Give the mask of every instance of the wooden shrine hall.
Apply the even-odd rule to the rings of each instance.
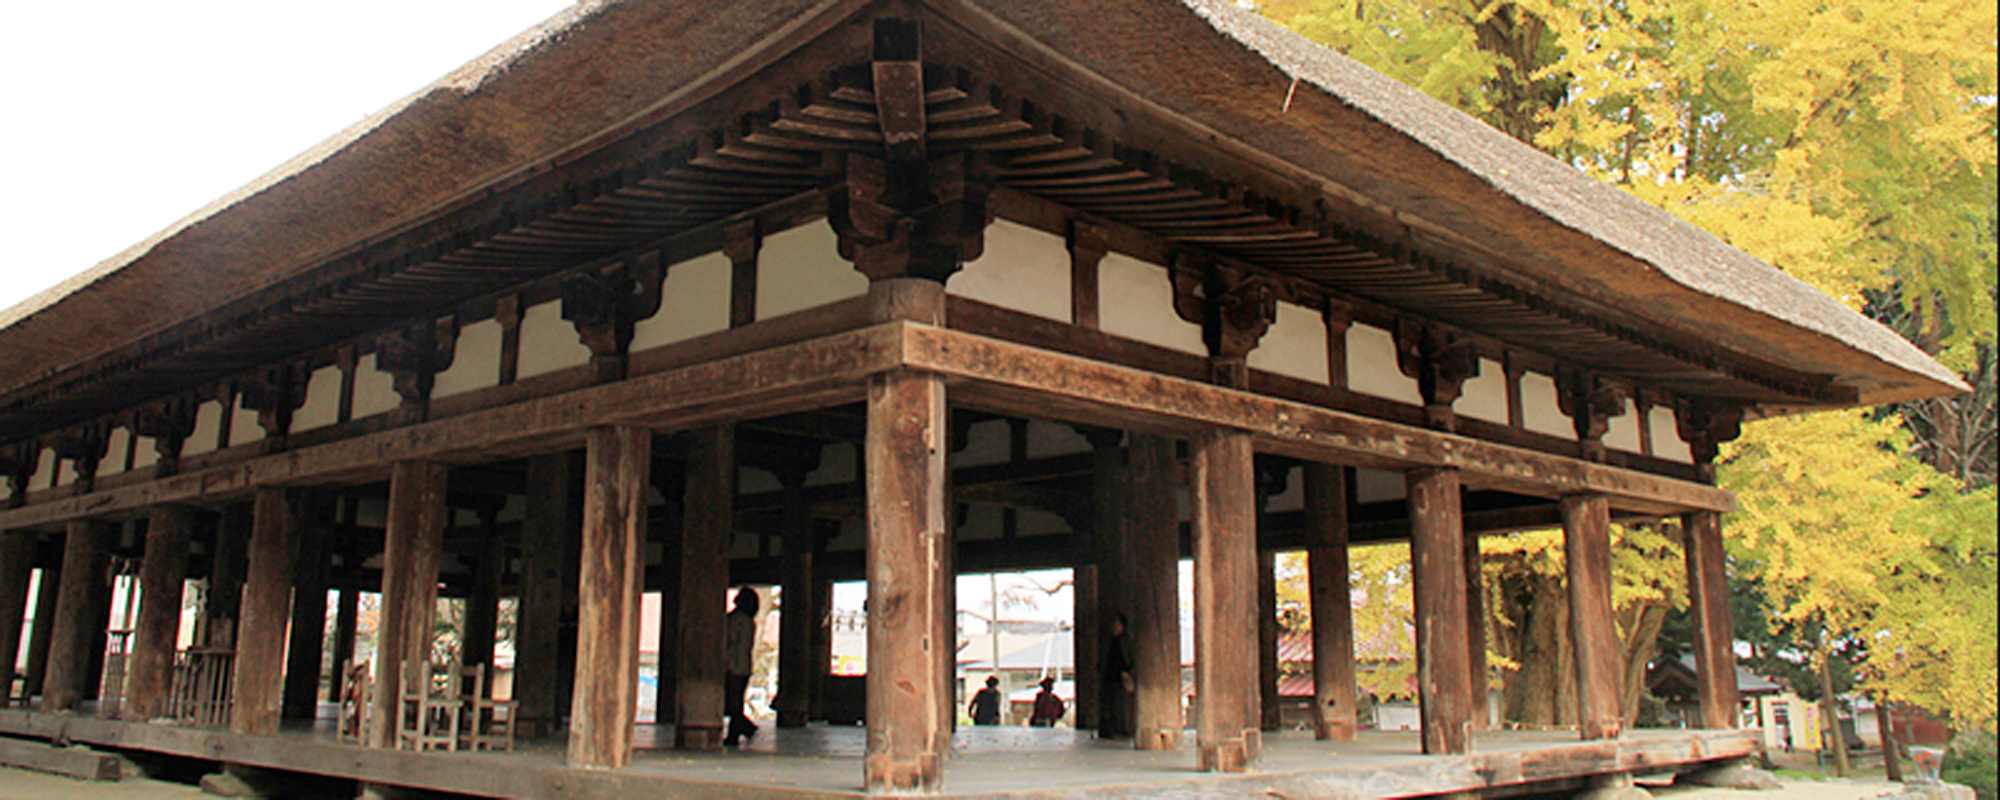
[[[377,792],[586,797],[932,792],[1424,794],[1536,790],[1727,762],[1755,751],[1736,700],[1716,452],[1746,418],[1952,393],[1959,381],[1899,337],[1772,267],[1406,87],[1221,0],[763,0],[754,4],[611,0],[577,5],[129,250],[0,315],[0,737],[205,760],[230,769],[347,780]],[[1129,622],[1135,739],[1104,743],[1066,730],[955,731],[955,574],[1046,567],[1074,568],[1082,696],[1099,692],[1095,651],[1115,616]],[[1478,537],[1563,528],[1581,730],[1488,731]],[[1663,518],[1685,525],[1703,730],[1626,731],[1611,603],[1610,525]],[[1406,540],[1412,554],[1421,735],[1358,731],[1347,566],[1351,544]],[[779,585],[778,722],[759,759],[722,751],[725,594],[741,583]],[[1273,553],[1308,553],[1316,659],[1314,731],[1277,731]],[[867,581],[865,729],[825,725],[832,581]],[[661,593],[659,724],[639,723],[642,595]],[[1178,561],[1193,559],[1195,687],[1182,714]],[[497,607],[516,603],[511,692],[492,696]],[[463,644],[438,668],[438,598],[464,600]],[[359,594],[380,593],[369,659],[356,659]],[[462,728],[429,729],[463,699]],[[313,717],[321,703],[344,703],[338,726]]]

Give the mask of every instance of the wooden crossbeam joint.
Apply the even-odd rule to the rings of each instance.
[[[561,316],[575,327],[582,343],[592,354],[591,363],[595,382],[602,383],[623,380],[626,370],[626,357],[638,322],[656,313],[662,301],[661,290],[664,274],[659,253],[654,250],[609,271],[574,275],[561,285]]]
[[[392,386],[402,402],[397,412],[398,424],[409,424],[428,420],[429,402],[436,374],[449,368],[454,359],[458,329],[456,318],[446,318],[394,330],[384,335],[379,343],[376,359],[377,368],[392,375]]]
[[[1481,365],[1476,346],[1472,341],[1435,325],[1414,319],[1401,318],[1394,334],[1399,370],[1406,376],[1418,381],[1419,392],[1424,401],[1426,425],[1435,429],[1455,431],[1457,421],[1453,406],[1462,393],[1464,382],[1480,375]]]
[[[873,282],[901,277],[923,278],[943,283],[965,263],[977,259],[983,251],[984,232],[994,217],[988,200],[993,184],[981,155],[959,153],[928,160],[894,162],[850,152],[846,157],[846,186],[828,198],[828,218],[838,235],[839,254]]]
[[[1247,357],[1276,320],[1277,302],[1283,294],[1282,288],[1269,278],[1224,265],[1204,256],[1184,252],[1176,254],[1172,276],[1174,310],[1183,320],[1201,326],[1212,364],[1214,383],[1235,388],[1248,388]]]
[[[8,481],[10,492],[7,508],[20,508],[26,504],[30,480],[39,460],[40,441],[30,439],[11,444],[0,452],[0,476]]]
[[[292,363],[269,367],[248,378],[238,382],[237,387],[243,408],[257,412],[257,422],[266,434],[266,449],[268,453],[283,450],[291,427],[294,412],[304,405],[308,373],[303,363]]]
[[[76,475],[75,485],[77,494],[89,494],[94,488],[94,480],[100,461],[107,451],[109,426],[101,422],[93,422],[62,431],[52,438],[51,447],[59,462],[63,460],[71,461]]]
[[[145,407],[134,413],[131,424],[134,436],[153,438],[156,455],[155,477],[169,477],[179,472],[181,455],[186,439],[194,432],[198,399],[189,395],[164,399]]]
[[[723,229],[723,253],[731,263],[732,269],[730,294],[731,302],[729,323],[731,327],[740,327],[754,322],[756,309],[758,256],[761,249],[762,239],[757,220],[753,218],[730,224]]]
[[[1099,265],[1109,251],[1109,233],[1100,226],[1082,221],[1073,221],[1066,242],[1071,259],[1072,305],[1072,320],[1075,325],[1093,330],[1099,328],[1101,317],[1099,282]]]
[[[1580,455],[1588,460],[1600,462],[1605,460],[1606,452],[1602,439],[1608,431],[1610,420],[1624,413],[1626,400],[1631,392],[1624,387],[1606,382],[1588,371],[1559,367],[1557,378],[1558,387],[1557,396],[1559,410],[1570,417],[1579,442]]]
[[[922,27],[918,19],[884,17],[874,20],[872,57],[870,67],[875,101],[887,156],[892,161],[910,161],[923,159],[926,149],[925,84],[921,59]]]
[[[1674,402],[1677,431],[1690,448],[1702,480],[1713,484],[1715,477],[1715,461],[1721,444],[1735,439],[1740,435],[1743,412],[1742,407],[1717,401],[1694,398],[1679,398]]]

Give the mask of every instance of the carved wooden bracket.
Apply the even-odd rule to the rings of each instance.
[[[610,272],[580,274],[565,281],[562,286],[562,317],[573,324],[582,342],[592,353],[591,364],[595,382],[600,383],[623,380],[626,370],[626,358],[637,322],[652,316],[660,307],[664,272],[658,252],[650,252]]]
[[[1674,405],[1678,433],[1689,444],[1694,460],[1704,479],[1712,482],[1714,478],[1714,463],[1722,443],[1734,440],[1740,435],[1743,412],[1742,407],[1710,400],[1689,398],[1677,398]]]
[[[273,452],[283,449],[291,427],[294,412],[304,404],[309,373],[302,362],[266,368],[255,375],[237,383],[242,407],[257,412],[257,422],[265,433],[266,451]]]
[[[1581,455],[1588,460],[1603,461],[1606,453],[1602,440],[1608,429],[1610,420],[1624,413],[1626,400],[1630,393],[1626,388],[1607,383],[1586,371],[1559,368],[1557,378],[1558,388],[1557,397],[1559,410],[1571,417],[1574,430],[1578,438]]]
[[[984,231],[993,219],[988,200],[992,184],[978,155],[960,153],[925,161],[891,162],[855,153],[847,154],[845,191],[835,191],[828,200],[828,218],[839,237],[839,254],[872,281],[914,276],[943,283],[966,262],[977,259],[983,251]]]
[[[760,231],[756,219],[747,219],[726,226],[723,231],[723,252],[732,264],[730,296],[731,300],[729,326],[738,327],[754,322],[757,295],[758,257],[762,242]]]
[[[1067,241],[1067,248],[1070,254],[1072,291],[1072,320],[1075,325],[1094,330],[1100,328],[1101,314],[1099,283],[1099,266],[1109,251],[1108,234],[1102,227],[1085,222],[1072,222]]]
[[[885,17],[874,20],[871,66],[870,68],[877,113],[887,155],[891,161],[911,161],[923,159],[926,149],[925,84],[921,59],[922,43],[922,28],[920,20]]]
[[[398,425],[425,421],[429,415],[429,402],[436,374],[449,368],[454,359],[458,328],[456,318],[446,318],[427,323],[421,323],[392,331],[381,338],[376,356],[377,368],[392,375],[394,389],[403,402],[397,412]]]
[[[159,401],[135,412],[131,421],[134,435],[153,438],[157,458],[155,469],[156,477],[167,477],[179,472],[181,455],[186,439],[194,432],[198,400],[190,395]]]
[[[1178,254],[1172,275],[1175,312],[1184,320],[1202,326],[1205,343],[1209,351],[1213,373],[1212,380],[1220,385],[1243,388],[1248,386],[1247,357],[1276,320],[1277,302],[1282,294],[1281,288],[1268,278],[1225,267],[1205,258],[1188,254]]]
[[[26,504],[30,480],[39,461],[40,442],[33,440],[27,440],[12,444],[0,451],[0,476],[9,482],[10,494],[7,503],[9,508],[19,508]]]
[[[1418,381],[1420,394],[1424,400],[1426,424],[1435,429],[1456,431],[1456,417],[1453,406],[1462,393],[1464,382],[1480,375],[1481,363],[1474,342],[1436,326],[1412,319],[1400,319],[1394,334],[1399,370],[1405,375]]]
[[[94,480],[99,464],[107,449],[108,443],[108,426],[102,423],[91,423],[58,433],[51,441],[51,447],[59,462],[65,460],[72,462],[76,475],[76,494],[87,494],[94,490]]]

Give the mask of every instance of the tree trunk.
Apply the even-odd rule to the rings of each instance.
[[[1887,779],[1893,782],[1903,782],[1900,760],[1900,748],[1894,736],[1892,716],[1886,698],[1878,697],[1874,701],[1883,754],[1885,775]]]
[[[1845,778],[1850,772],[1850,760],[1844,735],[1839,726],[1837,705],[1838,701],[1834,691],[1831,666],[1832,650],[1830,645],[1822,644],[1818,657],[1822,698],[1820,702],[1823,728],[1826,732],[1835,761],[1836,776]]]
[[[1507,611],[1516,626],[1508,655],[1518,667],[1506,675],[1503,691],[1507,721],[1533,727],[1545,728],[1572,725],[1576,719],[1574,663],[1568,636],[1568,604],[1563,583],[1558,577],[1529,572],[1506,578]]]
[[[1666,606],[1657,602],[1646,602],[1639,605],[1632,614],[1636,621],[1623,631],[1623,712],[1625,725],[1628,730],[1636,724],[1641,702],[1646,686],[1647,670],[1666,616]]]

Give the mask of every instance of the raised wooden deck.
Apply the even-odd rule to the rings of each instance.
[[[1151,796],[1218,797],[1250,796],[1339,797],[1418,796],[1465,792],[1512,793],[1538,786],[1560,787],[1608,773],[1671,771],[1755,754],[1755,731],[1636,730],[1615,741],[1583,742],[1561,732],[1495,732],[1478,734],[1469,756],[1420,756],[1415,733],[1367,732],[1350,744],[1315,743],[1307,732],[1288,732],[1268,737],[1263,761],[1249,774],[1197,773],[1190,752],[1139,752],[1122,743],[1099,742],[1071,731],[1006,727],[960,730],[954,735],[944,797],[1110,798]],[[542,798],[694,797],[829,797],[861,795],[864,729],[820,726],[775,732],[768,724],[751,746],[740,752],[690,754],[655,748],[671,741],[670,729],[640,725],[634,765],[622,770],[582,770],[563,767],[563,742],[554,739],[531,742],[515,753],[407,753],[336,744],[328,727],[292,728],[273,736],[242,736],[219,730],[131,723],[18,710],[0,710],[0,734],[67,741],[479,796]]]

